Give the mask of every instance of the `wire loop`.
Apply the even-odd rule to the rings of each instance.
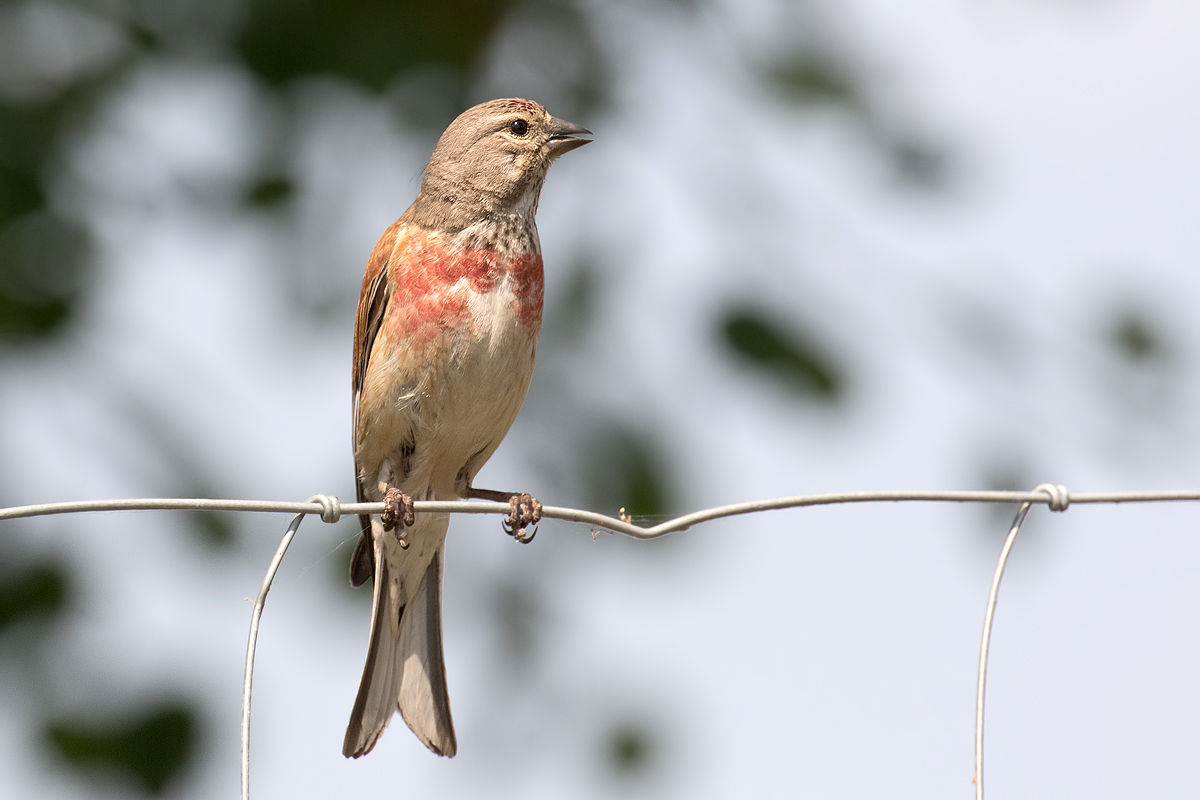
[[[1067,489],[1063,484],[1055,485],[1046,483],[1036,486],[1033,492],[1041,492],[1046,493],[1049,497],[1049,507],[1051,511],[1058,512],[1062,512],[1066,511],[1070,503],[1070,497]]]
[[[341,517],[341,508],[340,503],[337,497],[323,494],[318,494],[309,498],[306,502],[320,504],[322,508],[321,515],[322,520],[327,523],[337,523]]]

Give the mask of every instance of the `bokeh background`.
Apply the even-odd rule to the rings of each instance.
[[[378,234],[410,203],[437,135],[463,107],[494,96],[526,96],[595,131],[595,143],[555,164],[540,204],[548,295],[538,367],[523,413],[479,485],[530,491],[547,503],[629,512],[643,520],[718,503],[817,491],[896,488],[1028,488],[1047,480],[1079,491],[1200,486],[1200,268],[1200,6],[1183,0],[751,0],[448,0],[4,0],[0,5],[0,505],[89,498],[176,495],[300,500],[318,491],[353,498],[349,429],[350,339],[362,268]],[[986,587],[1012,508],[898,505],[807,509],[715,523],[646,544],[548,521],[528,548],[505,538],[496,519],[457,518],[448,545],[445,609],[448,673],[461,755],[437,760],[397,721],[369,758],[345,761],[339,747],[365,655],[370,592],[350,590],[345,571],[357,523],[305,523],[276,583],[264,619],[256,680],[252,786],[259,797],[970,797],[975,663]],[[7,797],[227,797],[236,793],[240,683],[250,604],[286,517],[141,513],[44,518],[0,525],[0,795]],[[1197,750],[1197,507],[1161,505],[1034,510],[1009,568],[993,641],[988,727],[988,788],[995,797],[1187,795]]]

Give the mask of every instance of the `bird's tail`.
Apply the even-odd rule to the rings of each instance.
[[[438,549],[422,577],[418,590],[407,606],[402,606],[397,592],[388,590],[392,583],[387,559],[376,546],[371,634],[361,683],[344,740],[344,756],[357,758],[370,752],[398,709],[408,726],[429,749],[438,755],[454,756],[457,748],[446,686],[441,633],[441,585],[445,542]]]

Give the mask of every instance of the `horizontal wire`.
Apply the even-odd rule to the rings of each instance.
[[[1064,511],[1072,504],[1103,504],[1190,501],[1200,501],[1200,490],[1110,492],[1069,494],[1063,485],[1042,484],[1032,491],[862,491],[794,496],[724,505],[685,514],[647,528],[602,514],[578,509],[544,506],[541,517],[586,524],[641,539],[652,539],[708,521],[766,511],[822,505],[886,502],[938,502],[1022,504],[1001,554],[992,583],[982,636],[977,690],[975,787],[977,799],[983,797],[983,728],[984,696],[990,633],[1004,565],[1030,505],[1046,503],[1052,511]],[[241,786],[243,800],[249,799],[250,711],[254,660],[259,623],[267,594],[283,556],[305,515],[320,516],[325,522],[338,522],[342,515],[379,514],[385,509],[382,502],[340,504],[336,497],[317,494],[305,502],[172,498],[125,499],[37,504],[0,509],[0,520],[69,513],[145,510],[233,511],[296,514],[269,567],[255,604],[248,641],[243,696]],[[462,514],[507,514],[512,511],[508,503],[461,501],[416,501],[413,508],[417,513]]]
[[[652,539],[712,520],[766,511],[821,505],[886,502],[1025,503],[1041,504],[1054,502],[1045,491],[930,491],[886,490],[802,495],[724,505],[685,514],[650,527],[643,527],[609,516],[585,510],[551,506],[543,506],[542,517],[587,524],[640,539]],[[0,509],[0,520],[69,513],[146,510],[229,511],[328,515],[328,506],[318,502],[169,498],[143,498],[37,504]],[[1065,495],[1069,504],[1101,504],[1188,501],[1200,501],[1200,490],[1082,493]],[[458,500],[454,501],[415,501],[415,512],[462,514],[508,514],[511,507],[505,503]],[[340,515],[379,514],[383,509],[383,502],[340,504],[329,521],[337,521]]]

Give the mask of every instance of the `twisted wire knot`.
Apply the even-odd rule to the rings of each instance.
[[[321,516],[322,520],[327,523],[335,523],[339,521],[341,516],[341,510],[340,503],[337,497],[322,494],[318,494],[309,498],[306,502],[311,503],[318,503],[322,506]]]
[[[1049,507],[1051,511],[1060,512],[1067,510],[1070,502],[1069,494],[1067,488],[1063,485],[1047,484],[1039,484],[1034,490],[1034,492],[1043,492],[1047,494],[1049,498]]]

